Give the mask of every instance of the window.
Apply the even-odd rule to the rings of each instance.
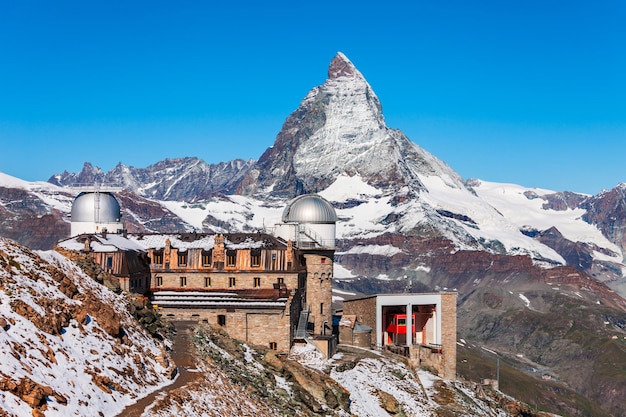
[[[252,249],[251,252],[251,266],[256,267],[260,266],[261,260],[261,250],[259,249]]]
[[[254,287],[257,288],[261,287],[261,278],[259,277],[255,277],[254,280]]]
[[[163,253],[161,252],[154,252],[153,255],[153,264],[162,265],[163,263]]]
[[[187,283],[186,277],[180,277],[180,287],[186,287]]]
[[[324,314],[324,303],[320,303],[320,314]]]
[[[229,287],[235,287],[236,285],[236,281],[235,277],[229,277]]]
[[[226,324],[226,316],[224,315],[218,315],[217,317],[217,321],[219,326],[225,326]]]
[[[236,264],[236,250],[228,250],[227,253],[227,266],[235,266]]]
[[[113,257],[111,256],[107,256],[106,264],[106,268],[111,271],[113,262]]]
[[[269,348],[272,350],[277,350],[277,343],[275,342],[269,342]]]
[[[283,285],[284,283],[284,279],[283,277],[279,277],[277,278],[277,282],[279,285]]]
[[[210,287],[211,285],[211,277],[205,277],[204,280],[205,287]]]
[[[161,286],[163,285],[163,277],[161,276],[157,276],[156,279],[156,286],[160,287]]]
[[[326,258],[324,257],[321,258],[321,263],[324,264],[325,264],[326,260]]]
[[[179,252],[178,255],[178,265],[181,266],[186,266],[187,264],[187,252]]]
[[[205,266],[210,266],[212,262],[212,252],[210,251],[202,251],[202,265]]]

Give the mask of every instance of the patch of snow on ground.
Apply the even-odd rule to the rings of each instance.
[[[84,274],[70,261],[54,251],[34,253],[0,238],[0,252],[4,259],[10,259],[14,266],[8,271],[2,268],[0,274],[2,285],[0,292],[0,316],[12,323],[8,330],[0,332],[0,374],[8,376],[16,382],[28,378],[37,383],[49,387],[68,401],[65,405],[52,396],[48,399],[45,415],[49,417],[74,415],[89,416],[114,416],[128,404],[156,389],[171,383],[166,370],[156,359],[164,353],[164,347],[159,345],[138,327],[128,312],[128,307],[122,296],[113,293]],[[112,306],[121,317],[121,324],[127,335],[128,342],[123,345],[104,331],[95,317],[88,316],[82,325],[72,318],[59,334],[51,334],[36,327],[34,322],[15,312],[11,305],[19,301],[40,313],[44,308],[61,309],[65,306],[77,305],[82,302],[68,297],[59,288],[59,284],[51,274],[65,274],[76,287],[79,293],[91,293],[104,303]],[[24,401],[5,391],[0,391],[0,415],[3,408],[19,415],[32,415],[32,410]],[[120,389],[106,392],[95,384],[90,373],[107,378]],[[24,347],[29,354],[13,355]]]
[[[292,396],[292,390],[290,385],[285,378],[277,375],[275,375],[276,384],[279,389],[283,389],[287,392],[289,396]]]
[[[336,254],[367,254],[383,256],[391,257],[392,256],[403,252],[402,250],[392,245],[358,245],[354,246],[345,252],[339,252]]]
[[[343,173],[342,175],[338,176],[333,183],[319,194],[327,200],[335,202],[345,202],[347,200],[374,196],[382,193],[381,191],[363,181],[360,175],[349,176]]]
[[[380,392],[392,395],[401,405],[406,416],[419,417],[432,416],[437,405],[429,400],[418,380],[413,377],[413,372],[402,363],[388,360],[385,356],[378,358],[365,358],[360,360],[353,369],[341,371],[336,368],[332,370],[330,376],[350,392],[350,412],[360,417],[386,417],[390,414],[381,407]]]
[[[344,267],[337,263],[334,263],[333,268],[333,278],[336,279],[346,279],[355,278],[358,276],[353,274],[352,273],[352,272]]]
[[[530,308],[530,301],[524,294],[520,293],[518,295],[520,299],[524,302],[527,308]]]
[[[307,345],[294,345],[291,349],[289,354],[289,358],[296,360],[302,364],[311,368],[319,370],[323,370],[328,364],[324,356],[316,348],[313,344],[307,342]]]

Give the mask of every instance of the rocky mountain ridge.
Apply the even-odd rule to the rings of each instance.
[[[130,190],[143,197],[159,200],[188,201],[192,202],[207,199],[217,194],[228,194],[233,193],[242,176],[253,166],[254,160],[245,161],[240,159],[216,164],[209,164],[195,157],[188,157],[163,160],[146,168],[136,168],[124,165],[120,163],[113,169],[105,173],[87,161],[79,173],[73,173],[65,172],[51,176],[48,182],[61,186],[68,186],[106,184]]]

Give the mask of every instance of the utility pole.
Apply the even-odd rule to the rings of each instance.
[[[499,384],[500,378],[500,367],[499,362],[500,364],[499,358],[498,356],[497,361],[497,370],[496,379],[499,392],[500,390]]]

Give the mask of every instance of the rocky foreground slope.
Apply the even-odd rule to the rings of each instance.
[[[74,416],[114,416],[130,403],[163,385],[170,384],[173,367],[164,345],[151,338],[131,316],[129,303],[125,298],[110,291],[87,276],[71,262],[54,251],[36,253],[9,240],[0,237],[0,415],[14,417],[33,416],[61,417]]]
[[[326,360],[310,346],[296,346],[288,357],[278,357],[264,347],[252,347],[232,339],[217,329],[202,324],[195,332],[194,340],[200,356],[203,379],[169,394],[155,403],[144,413],[144,417],[204,416],[227,417],[254,415],[258,417],[290,416],[385,417],[389,416],[420,417],[473,416],[506,417],[510,416],[547,417],[548,413],[536,412],[531,408],[508,397],[483,391],[478,385],[444,381],[425,371],[413,371],[401,358],[367,350],[344,347],[331,360]]]

